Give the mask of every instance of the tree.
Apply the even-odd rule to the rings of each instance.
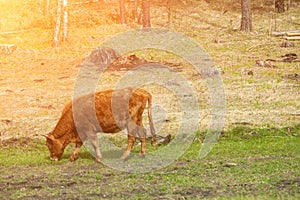
[[[138,22],[139,19],[138,14],[138,0],[135,0],[134,3],[134,16],[135,22]]]
[[[47,18],[49,16],[50,8],[50,2],[51,4],[50,0],[44,0],[44,5],[45,3],[44,10],[44,14]]]
[[[60,46],[59,45],[59,37],[60,33],[61,19],[62,8],[63,0],[58,0],[57,14],[56,23],[55,27],[54,28],[53,46],[56,47]]]
[[[291,2],[291,0],[287,0],[287,10],[291,9],[290,8]]]
[[[173,0],[167,0],[167,4],[168,16],[168,25],[169,27],[172,26],[172,17],[171,2]]]
[[[149,28],[151,27],[150,16],[150,5],[148,0],[142,0],[142,20],[143,28]]]
[[[68,1],[66,0],[64,0],[63,3],[64,16],[63,21],[63,42],[66,42],[68,39],[68,20],[69,16],[67,15],[69,15],[68,8]]]
[[[56,23],[54,29],[53,45],[54,47],[58,47],[59,45],[60,37],[60,33],[62,17],[62,11],[63,13],[63,40],[64,42],[68,40],[68,1],[66,0],[58,0],[57,14]]]
[[[241,0],[242,13],[241,26],[241,31],[245,31],[248,32],[252,31],[252,13],[251,4],[251,0]]]
[[[281,13],[285,12],[285,9],[284,0],[275,0],[275,10],[277,13]]]
[[[119,0],[120,8],[120,20],[121,24],[126,24],[125,8],[125,5],[124,0]]]

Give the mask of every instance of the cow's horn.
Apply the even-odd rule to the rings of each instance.
[[[44,133],[42,136],[48,139],[52,139],[47,135],[44,135]]]

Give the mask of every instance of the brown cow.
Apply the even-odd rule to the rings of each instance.
[[[51,160],[60,160],[66,146],[70,143],[76,143],[76,147],[70,158],[71,162],[77,158],[79,150],[85,140],[88,139],[95,150],[96,156],[96,162],[100,162],[102,157],[100,152],[97,135],[97,132],[110,133],[116,133],[126,128],[128,132],[128,144],[126,150],[121,158],[124,161],[128,156],[136,139],[141,140],[141,149],[140,153],[143,158],[146,151],[146,130],[143,126],[142,121],[142,115],[148,101],[148,115],[152,139],[151,141],[152,145],[156,145],[156,137],[152,119],[151,111],[152,97],[150,93],[142,89],[124,88],[126,89],[101,91],[96,93],[82,96],[68,103],[63,109],[61,117],[53,131],[46,136],[46,144],[49,148]]]

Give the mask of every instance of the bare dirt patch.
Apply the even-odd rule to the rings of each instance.
[[[280,180],[278,184],[276,184],[276,185],[278,189],[278,190],[282,190],[291,189],[291,187],[300,187],[300,179],[295,179],[291,180]]]
[[[286,79],[298,82],[300,82],[300,73],[292,73],[294,74],[289,74],[283,77]]]
[[[39,140],[31,137],[22,137],[20,138],[12,138],[1,140],[0,141],[0,147],[12,146],[17,147],[19,146],[24,147],[24,146],[33,145],[33,143],[41,142]]]

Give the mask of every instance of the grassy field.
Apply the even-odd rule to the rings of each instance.
[[[83,150],[79,153],[80,158],[75,162],[69,162],[68,158],[71,153],[71,148],[68,148],[62,160],[58,162],[51,162],[48,158],[47,149],[40,140],[25,138],[18,140],[12,139],[1,144],[0,161],[0,189],[2,198],[8,199],[23,198],[23,199],[42,198],[47,199],[51,198],[78,199],[108,198],[113,199],[127,198],[132,199],[195,199],[199,198],[228,199],[299,199],[300,195],[300,174],[299,169],[300,159],[299,138],[300,125],[292,127],[285,127],[280,129],[271,127],[267,128],[252,128],[245,126],[235,126],[223,134],[213,150],[205,159],[199,159],[198,154],[204,132],[199,132],[194,141],[183,156],[166,168],[144,174],[130,174],[116,171],[104,165],[95,163],[88,152]]]
[[[77,162],[68,162],[73,146],[68,147],[61,161],[51,163],[43,134],[47,134],[54,128],[63,107],[72,97],[78,71],[85,57],[105,40],[123,32],[141,27],[130,19],[128,25],[117,25],[115,17],[118,12],[118,1],[102,1],[98,3],[69,6],[70,16],[69,42],[58,48],[52,48],[53,20],[55,16],[55,4],[52,0],[49,16],[43,14],[43,1],[0,0],[0,44],[16,44],[17,50],[11,55],[0,55],[0,199],[48,199],[52,198],[77,199],[197,199],[300,199],[300,63],[274,62],[272,68],[256,65],[256,60],[274,59],[279,61],[285,53],[300,53],[300,41],[293,41],[294,46],[286,48],[280,45],[286,41],[282,38],[269,36],[269,28],[275,29],[275,17],[277,31],[300,29],[300,4],[295,1],[290,10],[282,14],[273,13],[272,2],[253,0],[253,33],[245,33],[239,32],[240,16],[239,4],[232,0],[222,2],[218,0],[209,4],[204,1],[174,1],[172,5],[172,24],[168,23],[167,9],[165,3],[160,1],[153,1],[151,11],[153,28],[166,28],[180,32],[193,39],[208,53],[216,65],[222,72],[226,98],[226,113],[225,126],[219,140],[207,157],[200,159],[198,155],[211,117],[209,93],[204,83],[194,76],[191,66],[181,58],[166,52],[151,50],[133,53],[144,59],[174,63],[181,75],[189,81],[198,98],[201,117],[199,124],[199,129],[193,142],[181,157],[163,169],[143,174],[119,172],[104,165],[95,163],[93,158],[85,148],[81,149]],[[156,107],[153,113],[156,127],[163,126],[161,132],[175,133],[178,128],[178,103],[172,94],[161,88],[150,88],[154,102],[162,107]],[[114,86],[125,73],[121,71],[111,73],[106,72],[98,85],[98,89],[106,89]],[[108,138],[123,149],[127,138],[119,134]],[[159,113],[161,108],[165,108],[168,122],[162,125]],[[133,151],[140,151],[137,144]],[[151,152],[156,150],[148,145]]]

